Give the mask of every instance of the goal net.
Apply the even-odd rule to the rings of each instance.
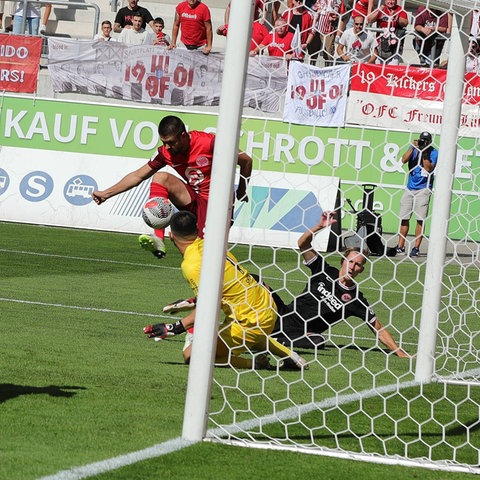
[[[287,304],[299,298],[311,276],[295,243],[302,233],[315,225],[322,211],[335,209],[338,224],[321,232],[314,244],[327,266],[340,268],[345,246],[371,250],[364,271],[354,279],[373,313],[354,316],[347,305],[361,297],[341,299],[342,319],[324,329],[317,327],[325,341],[312,348],[292,348],[308,361],[308,369],[297,371],[282,370],[281,359],[269,355],[273,370],[214,368],[206,439],[259,448],[276,448],[372,461],[480,473],[480,383],[480,296],[479,203],[480,181],[477,70],[468,66],[479,55],[470,33],[478,35],[478,12],[448,5],[443,10],[429,1],[423,2],[433,15],[424,31],[415,26],[422,11],[412,4],[403,5],[408,23],[397,31],[378,27],[375,21],[366,29],[380,44],[388,33],[400,62],[373,64],[345,63],[351,68],[343,125],[302,124],[285,120],[285,102],[292,91],[286,88],[277,108],[260,108],[268,94],[265,90],[249,99],[244,108],[239,147],[252,156],[255,165],[247,204],[237,203],[229,248],[248,271],[258,275]],[[399,241],[401,201],[411,168],[400,160],[425,130],[432,135],[431,147],[439,151],[434,187],[421,245],[416,242],[416,218],[413,214],[404,243]],[[337,68],[341,63],[336,36],[335,6],[346,3],[338,18],[353,19],[351,3],[326,1],[304,3],[328,19],[333,30],[313,34],[319,48],[318,59],[308,50],[301,65],[319,68]],[[455,103],[462,106],[458,123],[448,128],[456,113],[449,109],[449,68],[467,64],[467,72],[461,72],[461,89]],[[263,1],[265,23],[271,30],[275,16],[284,14],[292,6],[287,2]],[[382,342],[385,338],[367,323],[374,316],[399,346],[412,357],[403,359]],[[258,77],[273,78],[270,65]],[[332,291],[319,302],[337,301]],[[318,83],[313,94],[320,96],[323,83]],[[277,68],[286,68],[282,58]]]

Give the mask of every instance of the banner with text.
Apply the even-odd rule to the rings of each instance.
[[[345,116],[347,100],[348,87],[350,79],[350,65],[344,65],[333,67],[319,68],[294,61],[290,63],[283,121],[305,125],[334,127],[345,125]]]
[[[98,95],[120,99],[156,104],[179,106],[201,105],[206,106],[215,106],[219,104],[224,57],[222,54],[211,54],[207,56],[200,52],[182,49],[168,50],[164,47],[150,45],[132,46],[117,42],[102,42],[49,38],[49,70],[54,91]],[[244,105],[270,113],[278,112],[280,108],[280,99],[284,97],[287,81],[286,67],[282,59],[271,57],[256,57],[249,59]]]
[[[347,123],[419,132],[425,130],[435,133],[440,133],[443,115],[444,91],[447,71],[443,69],[432,69],[407,66],[385,66],[365,64],[358,64],[353,67],[352,72],[350,95],[346,118]],[[465,84],[460,131],[460,135],[473,137],[480,135],[480,113],[477,106],[480,101],[480,77],[473,73],[467,73],[465,77]]]
[[[36,91],[41,51],[42,43],[42,39],[38,37],[10,35],[0,34],[0,90],[9,92],[32,93]]]

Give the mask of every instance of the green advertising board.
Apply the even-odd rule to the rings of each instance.
[[[291,173],[318,176],[333,176],[341,178],[342,202],[348,197],[357,207],[361,205],[363,184],[375,184],[375,208],[382,216],[384,232],[395,233],[398,228],[397,214],[401,194],[407,179],[406,167],[402,166],[400,158],[416,135],[411,133],[349,126],[342,128],[312,127],[288,124],[278,120],[244,117],[239,146],[254,158],[254,168],[263,171],[279,172],[287,176]],[[72,152],[88,155],[103,155],[147,159],[152,155],[158,145],[157,124],[165,114],[179,115],[190,129],[214,131],[217,123],[216,113],[174,111],[153,107],[75,102],[4,95],[0,115],[0,145],[5,146],[35,150],[48,150],[56,152]],[[453,195],[449,233],[453,239],[479,240],[479,198],[480,166],[477,139],[460,138],[453,184]],[[355,216],[344,211],[343,228],[354,228]],[[438,135],[434,140],[434,145],[438,146]]]

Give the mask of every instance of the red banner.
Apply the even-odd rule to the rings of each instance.
[[[352,70],[351,89],[356,91],[407,98],[414,98],[419,100],[444,101],[444,90],[447,72],[445,69],[438,69],[422,68],[411,66],[400,66],[357,64]],[[466,85],[463,103],[476,104],[480,103],[480,77],[474,73],[466,73],[465,78]]]
[[[32,93],[36,91],[41,51],[42,43],[42,38],[38,37],[9,35],[5,34],[0,34],[0,90],[10,92]]]

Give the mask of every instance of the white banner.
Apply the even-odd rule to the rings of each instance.
[[[345,116],[350,75],[350,65],[344,65],[333,67],[318,68],[295,61],[290,62],[283,120],[287,122],[305,125],[334,127],[345,126]]]
[[[134,233],[152,233],[141,217],[142,209],[148,198],[150,181],[142,182],[139,186],[112,198],[100,206],[94,203],[91,195],[94,190],[106,187],[118,181],[129,172],[144,164],[146,160],[110,156],[38,150],[33,157],[31,149],[4,147],[0,150],[0,196],[0,220],[38,224]],[[339,177],[298,174],[254,171],[248,191],[249,203],[236,202],[234,213],[235,222],[230,232],[230,241],[250,244],[297,248],[297,239],[306,229],[314,226],[323,210],[334,210],[339,186]],[[317,238],[316,248],[323,251],[327,248],[329,229]]]
[[[68,39],[49,38],[49,70],[54,91],[96,95],[153,104],[189,106],[193,105],[214,106],[219,105],[224,58],[224,54],[211,54],[207,56],[200,52],[183,49],[168,50],[164,47],[150,45],[130,46],[117,42],[80,41]],[[285,95],[287,80],[287,71],[283,59],[261,56],[249,59],[244,106],[272,113],[280,111],[280,100]]]

